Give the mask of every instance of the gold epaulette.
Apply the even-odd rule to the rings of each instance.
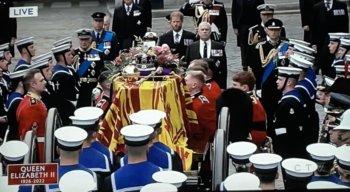
[[[254,28],[258,26],[259,25],[256,25],[251,27],[247,30],[252,30]]]
[[[276,49],[271,49],[266,57],[265,58],[264,52],[262,46],[259,47],[260,59],[263,69],[271,60],[272,59],[273,59],[277,52]]]

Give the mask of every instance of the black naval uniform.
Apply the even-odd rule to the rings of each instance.
[[[278,56],[279,53],[275,53],[273,57],[269,59],[267,58],[269,54],[272,54],[271,49],[284,49],[286,44],[285,40],[280,39],[278,42],[274,43],[268,40],[260,42],[257,46],[257,53],[255,53],[260,55],[254,57],[260,60],[253,63],[256,65],[252,69],[256,78],[256,84],[257,88],[261,87],[261,102],[266,112],[267,118],[267,134],[273,138],[275,134],[272,130],[273,115],[277,108],[278,102],[282,96],[282,92],[277,89],[276,79],[277,81],[277,72],[278,72],[276,67],[281,65],[281,63],[285,59],[279,59]]]
[[[7,83],[4,78],[0,78],[0,111],[0,116],[6,116],[5,103],[9,94],[9,91]],[[4,138],[7,126],[7,123],[0,123],[0,138]]]
[[[175,54],[179,54],[179,58],[181,59],[182,57],[186,55],[186,51],[188,46],[193,42],[196,41],[196,35],[190,31],[182,30],[182,34],[178,43],[175,42],[174,35],[175,31],[171,30],[166,33],[160,36],[158,41],[158,45],[160,46],[163,44],[167,44],[170,48],[172,53]]]
[[[80,48],[74,49],[75,55],[79,55],[79,65],[77,68],[77,73],[79,77],[80,84],[78,101],[77,104],[77,108],[79,108],[85,106],[91,106],[92,102],[91,98],[92,92],[92,91],[97,85],[97,79],[101,72],[104,67],[104,63],[100,60],[101,55],[98,51],[89,48],[86,52]],[[94,60],[96,61],[91,61]]]
[[[64,67],[56,64],[53,69],[52,82],[55,86],[55,95],[57,108],[62,120],[63,125],[69,125],[71,121],[70,121],[69,117],[73,115],[76,107],[77,106],[73,103],[77,101],[78,88],[75,76],[76,74],[72,73],[72,70],[69,70],[68,67]]]
[[[217,27],[220,34],[214,33],[212,29],[212,32],[211,39],[221,42],[220,41],[226,42],[228,25],[227,22],[227,16],[224,5],[223,3],[215,1],[215,3],[205,4],[201,3],[197,4],[191,4],[187,3],[182,7],[181,7],[179,11],[183,13],[186,16],[191,16],[195,18],[196,18],[196,14],[200,14],[196,12],[195,6],[202,6],[204,10],[208,10],[209,15],[208,22],[211,24],[215,24]],[[199,18],[195,27],[197,27],[203,20],[203,16]]]
[[[304,127],[305,110],[303,106],[303,101],[298,90],[292,90],[283,95],[283,96],[279,102],[274,117],[273,125],[276,136],[273,140],[273,144],[275,153],[279,154],[283,159],[288,158],[294,157],[303,158],[307,158],[306,153],[306,140],[309,139],[305,137],[304,133],[305,125]]]

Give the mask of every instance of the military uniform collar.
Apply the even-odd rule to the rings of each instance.
[[[91,47],[87,48],[89,49],[84,50],[80,47],[79,46],[79,51],[84,52],[82,53],[86,53],[86,52],[90,51]]]
[[[41,100],[41,97],[38,95],[32,92],[28,92],[27,95],[38,100]]]
[[[275,40],[275,42],[271,40],[269,36],[267,36],[267,42],[270,42],[268,43],[275,47],[279,44],[280,40],[279,38],[276,42]]]
[[[201,95],[202,95],[202,91],[200,91],[191,96],[192,98],[193,99]]]

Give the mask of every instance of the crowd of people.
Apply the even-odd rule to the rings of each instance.
[[[201,190],[211,188],[211,174],[213,170],[211,164],[212,146],[218,126],[218,116],[222,107],[228,107],[230,114],[227,153],[231,158],[237,172],[227,177],[216,190],[276,189],[275,182],[278,176],[278,167],[282,167],[282,176],[285,189],[312,189],[323,186],[333,189],[350,187],[350,68],[350,40],[348,10],[346,4],[335,0],[315,1],[300,1],[302,26],[305,33],[303,40],[289,38],[282,21],[273,15],[277,5],[265,4],[263,0],[232,0],[231,16],[233,28],[241,54],[242,70],[234,74],[232,80],[228,80],[226,49],[227,35],[227,16],[224,4],[213,0],[202,0],[185,4],[177,11],[171,12],[167,17],[171,30],[155,38],[155,45],[167,45],[172,53],[185,62],[181,76],[191,96],[192,108],[198,121],[199,129],[186,130],[188,148],[194,152],[191,170],[199,170],[198,186],[189,189],[184,183],[186,178],[181,156],[173,149],[159,141],[167,114],[158,110],[141,110],[128,115],[131,125],[124,126],[120,131],[127,149],[125,154],[117,153],[100,143],[99,138],[100,123],[109,112],[114,95],[111,89],[113,73],[106,65],[114,62],[118,55],[137,45],[140,36],[146,38],[153,25],[150,0],[123,0],[122,5],[115,8],[113,16],[100,12],[92,13],[92,29],[79,29],[75,32],[79,40],[79,48],[73,49],[72,36],[54,42],[51,51],[37,56],[33,36],[16,40],[15,32],[0,38],[0,131],[2,166],[21,163],[29,148],[22,142],[30,129],[36,133],[37,163],[46,163],[44,156],[46,126],[49,108],[57,108],[63,126],[53,132],[57,141],[58,165],[59,183],[42,186],[19,186],[19,191],[59,191],[76,182],[76,190],[95,191],[134,191],[152,189],[154,182],[165,184],[157,187],[179,190]],[[193,31],[183,30],[184,16],[192,16],[197,27]],[[21,53],[13,71],[8,68],[12,63],[14,46]],[[326,117],[320,117],[316,109],[316,104],[320,104],[325,109]],[[11,29],[16,28],[16,21],[9,19]],[[111,32],[108,28],[113,17]],[[319,118],[324,118],[322,125]],[[89,181],[90,185],[83,184]]]

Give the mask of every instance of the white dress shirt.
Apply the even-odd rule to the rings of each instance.
[[[211,48],[211,41],[210,39],[206,41],[207,45],[207,58],[210,58]],[[204,41],[202,40],[200,40],[200,44],[199,48],[200,54],[202,57],[203,59],[204,55],[203,53],[204,51]]]
[[[182,28],[181,30],[177,32],[173,31],[173,35],[174,43],[176,43],[176,34],[179,34],[178,40],[178,44],[180,41],[182,36],[183,30]]]

